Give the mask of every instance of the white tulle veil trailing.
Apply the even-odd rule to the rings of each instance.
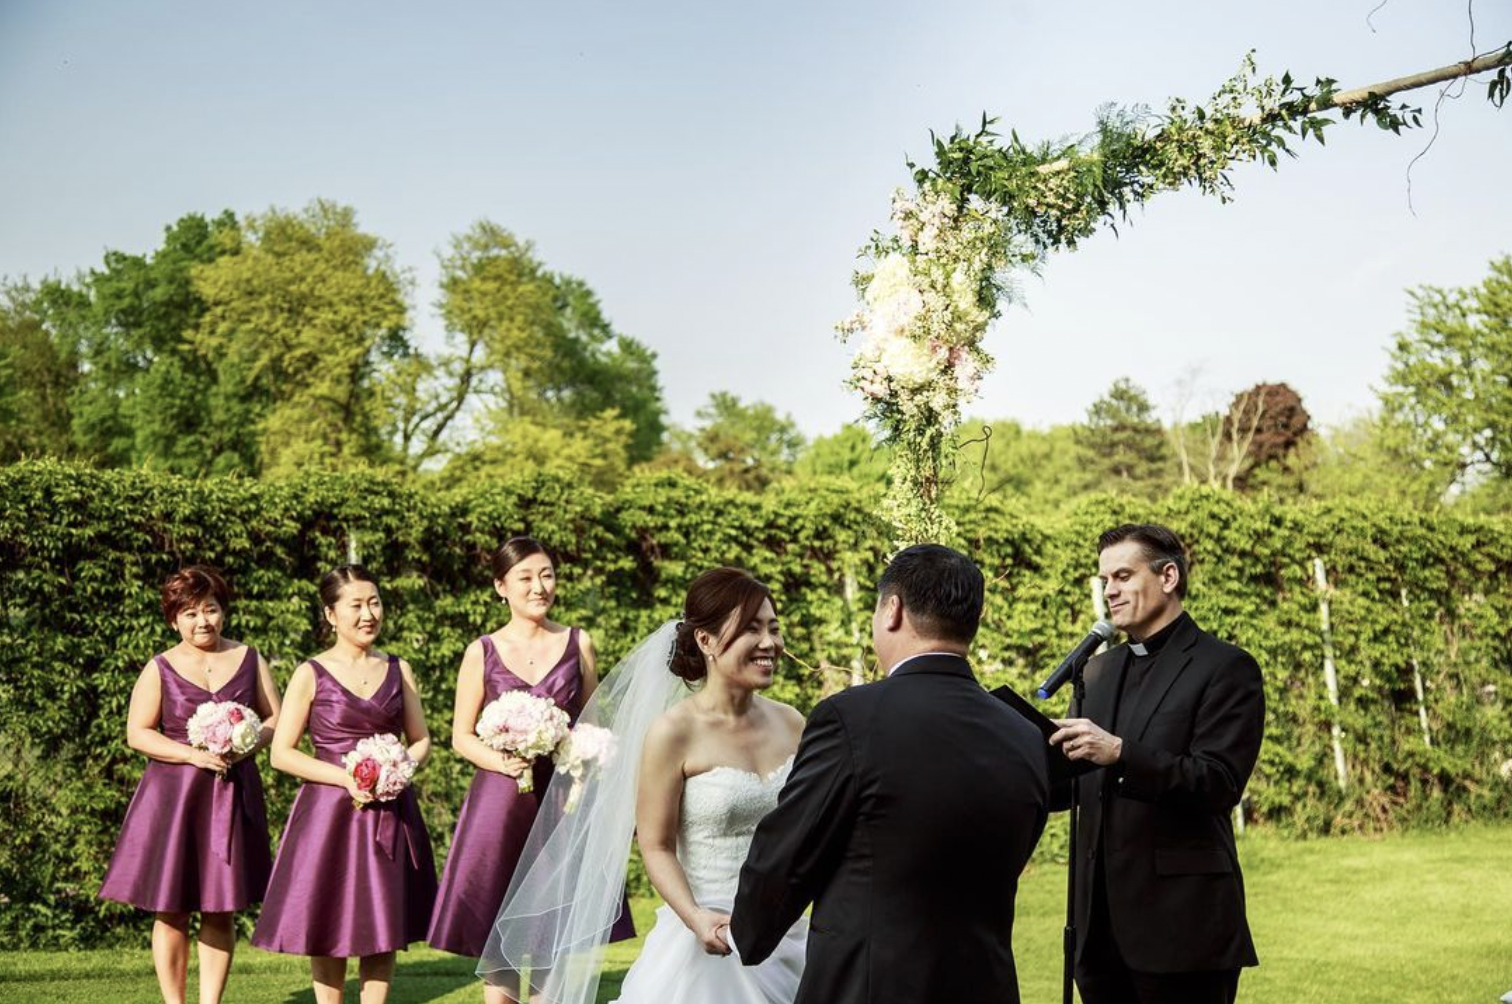
[[[593,1004],[604,948],[621,908],[634,829],[637,780],[646,731],[658,716],[691,692],[687,684],[667,669],[678,625],[670,620],[657,629],[609,672],[583,709],[579,721],[610,728],[619,740],[613,762],[587,780],[574,812],[563,811],[572,779],[563,772],[556,773],[543,796],[541,806],[477,967],[478,975],[530,971],[529,982],[538,1000],[554,1004]]]

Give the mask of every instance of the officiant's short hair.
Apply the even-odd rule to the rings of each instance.
[[[1170,528],[1157,524],[1124,524],[1100,534],[1098,545],[1099,554],[1106,549],[1127,541],[1132,541],[1139,545],[1141,552],[1153,571],[1158,575],[1169,565],[1175,565],[1180,573],[1175,592],[1178,598],[1184,599],[1187,593],[1189,566],[1189,560],[1185,546],[1179,536]]]
[[[980,569],[964,554],[939,544],[918,544],[905,549],[894,557],[878,582],[879,599],[896,595],[921,634],[942,640],[969,643],[977,632],[983,607],[985,583]]]

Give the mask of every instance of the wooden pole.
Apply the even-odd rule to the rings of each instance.
[[[1107,619],[1107,610],[1103,584],[1098,576],[1091,576],[1088,581],[1091,597],[1093,613],[1096,620],[1102,620]],[[1098,646],[1097,653],[1106,651],[1107,643]]]
[[[1429,722],[1426,710],[1425,689],[1419,661],[1415,647],[1409,633],[1409,654],[1412,667],[1419,721],[1425,744],[1430,750],[1433,746]],[[1404,614],[1408,621],[1410,633],[1411,613],[1407,589],[1403,585],[1400,596]]]
[[[1373,96],[1383,96],[1419,88],[1495,69],[1512,64],[1512,42],[1501,49],[1474,59],[1457,62],[1431,70],[1396,78],[1375,84],[1334,93],[1328,101],[1314,101],[1311,111],[1323,111],[1361,103]],[[1248,120],[1252,123],[1260,121],[1257,116]]]
[[[1384,96],[1411,90],[1512,65],[1512,41],[1506,46],[1487,55],[1361,87],[1335,92],[1326,100],[1312,102],[1307,109],[1308,114],[1343,108],[1362,103],[1373,96]],[[1072,166],[1072,159],[1062,158],[1042,165],[1035,169],[1040,173],[1053,173],[1065,170]],[[1266,119],[1265,115],[1253,115],[1240,120],[1244,125],[1257,125]]]
[[[1315,583],[1319,597],[1319,611],[1324,653],[1324,674],[1328,697],[1335,710],[1335,716],[1331,726],[1333,754],[1338,783],[1341,791],[1347,791],[1347,767],[1342,742],[1342,728],[1340,722],[1340,702],[1330,618],[1329,590],[1324,563],[1321,558],[1315,558],[1313,563]]]
[[[850,686],[857,686],[864,683],[864,651],[862,646],[860,622],[856,609],[858,585],[853,569],[847,567],[844,573],[842,587],[844,601],[850,625],[853,654],[850,664]]]

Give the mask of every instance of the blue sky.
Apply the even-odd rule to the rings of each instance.
[[[164,226],[187,212],[254,212],[326,197],[356,206],[362,226],[388,240],[412,279],[413,326],[423,344],[443,337],[433,311],[436,252],[450,236],[485,216],[534,241],[548,266],[586,278],[618,328],[655,348],[672,417],[684,424],[713,389],[774,402],[812,435],[831,431],[860,412],[843,385],[848,359],[831,326],[854,307],[849,278],[857,246],[886,218],[889,191],[906,180],[905,155],[926,156],[929,134],[991,112],[1032,140],[1082,132],[1102,102],[1161,104],[1171,95],[1206,98],[1253,47],[1264,71],[1359,85],[1455,61],[1470,51],[1464,3],[1392,0],[1370,17],[1377,0],[1175,3],[875,2],[667,3],[206,3],[9,0],[0,5],[0,275],[37,277],[96,265],[106,247],[139,252],[156,246]],[[973,411],[1039,425],[1074,420],[1115,377],[1132,376],[1169,408],[1186,373],[1195,408],[1263,379],[1292,382],[1319,420],[1335,422],[1371,406],[1391,335],[1404,326],[1408,286],[1474,284],[1491,258],[1512,252],[1512,206],[1503,180],[1512,157],[1512,109],[1492,110],[1479,87],[1444,105],[1439,139],[1412,171],[1413,212],[1408,209],[1406,171],[1429,133],[1397,138],[1345,124],[1278,170],[1241,168],[1232,205],[1182,192],[1155,200],[1115,237],[1107,232],[1023,282],[1026,301],[998,322],[989,346],[1000,362]],[[1477,48],[1512,40],[1512,4],[1475,4]]]

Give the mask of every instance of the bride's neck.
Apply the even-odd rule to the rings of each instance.
[[[731,717],[740,717],[749,712],[754,703],[755,691],[751,689],[737,686],[719,676],[711,674],[697,697],[698,702],[704,711]]]

